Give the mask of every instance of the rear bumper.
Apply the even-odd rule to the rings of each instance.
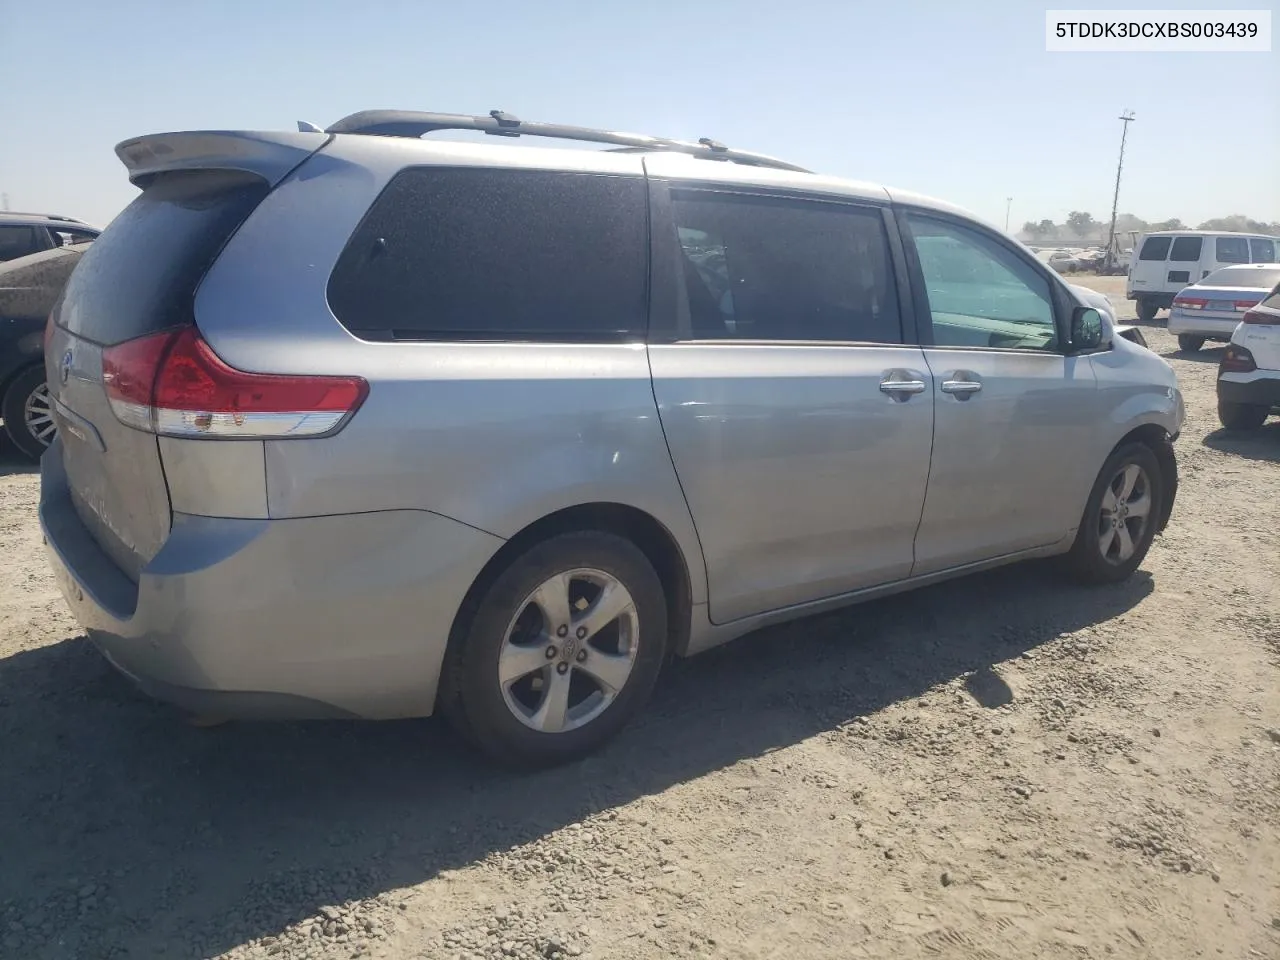
[[[1172,334],[1198,336],[1226,341],[1230,339],[1239,322],[1239,318],[1217,318],[1196,316],[1175,308],[1170,315],[1167,326],[1168,331]]]
[[[1257,406],[1280,407],[1280,371],[1257,371],[1250,373],[1231,373],[1221,374],[1217,381],[1217,393],[1219,400],[1234,403]]]
[[[438,677],[454,615],[477,573],[502,543],[500,539],[444,517],[420,511],[387,511],[365,514],[279,520],[222,519],[175,514],[169,538],[133,584],[97,546],[75,512],[61,465],[61,446],[57,442],[43,459],[40,519],[56,579],[74,615],[110,662],[148,694],[194,711],[228,718],[403,717],[428,715],[433,711]]]

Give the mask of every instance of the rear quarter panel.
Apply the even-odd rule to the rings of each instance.
[[[481,166],[494,163],[491,147],[341,135],[288,176],[249,217],[208,273],[196,297],[196,323],[222,359],[241,369],[264,372],[358,375],[370,381],[370,396],[343,430],[330,438],[266,442],[267,506],[272,519],[389,510],[432,511],[505,539],[552,512],[583,503],[614,502],[642,510],[665,526],[685,555],[695,604],[705,600],[706,579],[696,535],[667,450],[653,395],[646,348],[642,344],[556,345],[521,343],[374,343],[355,338],[340,325],[329,308],[326,291],[330,273],[355,227],[391,177],[406,165]],[[643,174],[640,157],[589,151],[559,151],[513,147],[502,150],[503,165]]]

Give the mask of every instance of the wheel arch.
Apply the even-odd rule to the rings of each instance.
[[[650,514],[633,506],[612,502],[591,502],[563,508],[530,523],[509,539],[497,550],[474,579],[456,613],[449,633],[448,646],[451,653],[461,641],[482,597],[494,580],[517,558],[537,544],[564,533],[589,530],[611,533],[628,540],[641,550],[657,572],[668,602],[668,627],[671,650],[682,655],[687,649],[691,629],[692,595],[689,565],[675,537],[667,527]],[[442,687],[436,699],[445,693]]]

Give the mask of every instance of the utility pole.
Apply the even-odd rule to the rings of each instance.
[[[1132,110],[1125,110],[1119,118],[1123,123],[1122,136],[1113,197],[1113,203],[1107,247],[1104,257],[1104,269],[1109,272],[1114,265],[1115,245],[1115,233],[1118,205],[1118,197],[1128,125],[1136,118]]]
[[[1012,197],[1007,197],[1006,203],[1005,232],[1008,233],[1009,229],[1010,211],[1011,209]]]

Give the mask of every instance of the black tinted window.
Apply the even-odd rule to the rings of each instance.
[[[1217,262],[1228,263],[1250,263],[1248,242],[1246,238],[1236,237],[1220,237],[1215,239],[1215,258]]]
[[[696,338],[892,342],[901,341],[900,318],[882,213],[838,204],[783,200],[696,191],[674,191],[673,204],[688,311],[681,335]]]
[[[5,261],[28,255],[37,251],[35,228],[28,226],[0,225],[0,261]]]
[[[268,192],[267,184],[255,177],[230,171],[190,171],[163,175],[144,190],[85,251],[67,286],[57,322],[78,335],[108,346],[170,327],[192,322],[191,306],[195,288],[228,238]]]
[[[1249,244],[1252,252],[1252,262],[1257,263],[1269,263],[1276,262],[1275,243],[1269,240],[1254,238],[1249,240]]]
[[[1149,237],[1144,242],[1138,259],[1146,261],[1162,261],[1166,259],[1172,241],[1171,237]]]
[[[414,168],[400,172],[381,194],[348,243],[329,281],[329,302],[336,316],[352,333],[372,339],[519,340],[615,340],[642,337],[647,322],[647,196],[643,179],[600,175],[505,170]]]
[[[1174,239],[1169,257],[1170,261],[1181,262],[1194,262],[1199,260],[1202,252],[1203,238],[1199,237],[1178,237]]]

